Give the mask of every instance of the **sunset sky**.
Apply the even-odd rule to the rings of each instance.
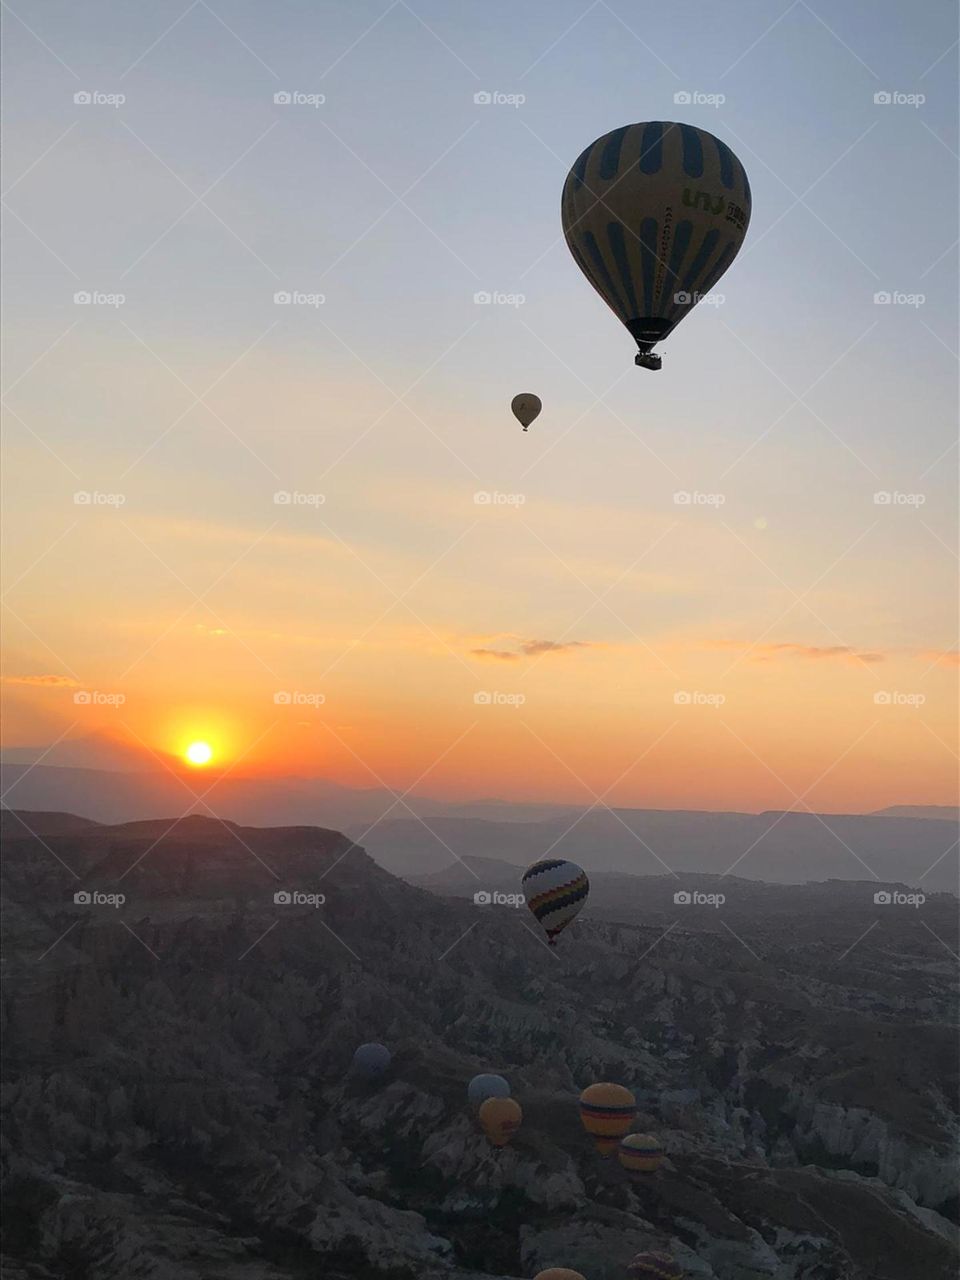
[[[5,743],[12,748],[107,733],[150,762],[209,741],[215,769],[310,776],[428,794],[690,808],[856,810],[956,802],[957,17],[952,3],[628,3],[624,0],[354,0],[336,3],[159,0],[150,4],[14,2],[6,23],[6,196]],[[569,166],[592,139],[622,123],[684,118],[720,136],[742,159],[753,185],[753,218],[742,254],[717,287],[719,306],[701,305],[664,345],[661,374],[635,369],[632,341],[578,272],[559,231],[559,193]],[[508,410],[520,390],[540,395],[544,412],[525,435]],[[676,93],[722,96],[720,105],[677,105]],[[523,96],[521,104],[474,102],[475,93]],[[512,296],[516,302],[475,303],[477,292]],[[878,92],[925,101],[875,103]]]

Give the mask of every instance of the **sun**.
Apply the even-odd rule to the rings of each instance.
[[[212,758],[213,752],[209,743],[202,741],[195,741],[188,746],[184,754],[187,761],[194,766],[201,767],[209,763]]]

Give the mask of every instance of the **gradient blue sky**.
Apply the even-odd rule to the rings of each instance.
[[[648,782],[625,783],[618,800],[745,807],[786,801],[844,757],[836,792],[813,793],[826,808],[951,798],[956,641],[957,11],[951,3],[672,3],[239,3],[13,3],[6,16],[6,303],[8,678],[60,675],[72,685],[11,684],[12,740],[27,743],[118,723],[75,724],[71,687],[126,690],[124,730],[165,751],[185,734],[212,734],[260,768],[289,767],[291,753],[350,781],[412,783],[463,730],[478,747],[456,747],[430,780],[455,792],[565,795],[572,775],[608,785],[674,722],[676,689],[723,689],[741,751],[716,783],[695,783],[731,745],[717,725],[679,723],[677,749]],[[651,118],[690,120],[720,135],[744,161],[753,185],[754,217],[742,255],[718,287],[724,303],[696,311],[667,343],[660,376],[634,370],[630,339],[580,276],[559,234],[559,192],[568,167],[592,138],[622,123]],[[282,726],[272,759],[273,690],[323,689],[336,740]],[[518,688],[528,680],[527,726],[474,724],[474,689]],[[924,691],[911,720],[878,720],[875,691]],[[518,390],[537,391],[546,408],[526,437],[505,412]],[[491,661],[476,650],[512,651],[534,640],[580,641],[580,649]],[[76,490],[124,494],[123,510],[76,507]],[[276,507],[274,491],[323,492],[322,509]],[[723,493],[723,508],[677,508],[676,490]],[[524,494],[523,508],[477,508],[477,490]],[[78,290],[124,293],[122,308],[75,306]],[[277,290],[323,293],[322,307],[275,307]],[[474,305],[478,290],[524,294],[522,307]],[[875,505],[878,490],[923,494],[923,507]],[[326,95],[322,107],[273,104],[278,90]],[[127,95],[122,107],[73,104],[80,90]],[[922,306],[874,305],[876,291],[925,295]],[[474,104],[477,91],[526,95],[522,106]],[[675,105],[678,91],[725,96],[720,107]],[[882,91],[925,95],[922,106],[874,104]]]

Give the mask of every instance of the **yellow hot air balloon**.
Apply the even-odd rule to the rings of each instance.
[[[488,1140],[496,1147],[502,1147],[508,1144],[519,1129],[522,1119],[522,1109],[515,1099],[492,1097],[485,1100],[479,1109],[478,1116],[479,1122]]]
[[[641,1180],[658,1170],[664,1158],[665,1153],[662,1142],[656,1136],[647,1134],[628,1134],[621,1140],[618,1150],[619,1162],[631,1177]]]
[[[652,121],[623,126],[595,140],[578,158],[565,181],[561,204],[563,233],[576,264],[638,344],[637,364],[649,369],[660,368],[660,356],[651,352],[710,291],[736,256],[745,237],[751,214],[750,186],[743,166],[727,145],[704,129],[683,123]]]
[[[599,1082],[587,1087],[580,1096],[580,1115],[585,1130],[593,1137],[598,1153],[605,1158],[610,1156],[618,1146],[619,1139],[627,1133],[637,1114],[636,1100],[632,1092],[623,1086],[608,1082]]]
[[[560,1267],[550,1268],[537,1274],[534,1280],[585,1280],[585,1277],[579,1272],[571,1269]]]
[[[542,408],[542,401],[533,393],[521,393],[514,397],[511,403],[511,410],[526,432],[531,423],[537,418]]]

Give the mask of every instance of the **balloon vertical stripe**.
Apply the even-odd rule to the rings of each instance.
[[[616,177],[619,170],[622,145],[625,137],[629,131],[630,126],[625,126],[608,135],[606,142],[602,149],[599,172],[600,178],[605,181]]]
[[[646,175],[653,175],[660,171],[663,161],[662,151],[663,135],[663,126],[661,122],[652,122],[643,126],[641,153],[638,164],[641,172]]]
[[[627,315],[637,315],[639,308],[631,275],[623,226],[618,222],[610,222],[607,228],[608,238],[613,257],[617,267],[622,287],[626,295],[628,307]]]
[[[704,170],[704,163],[703,150],[699,131],[687,125],[680,125],[683,151],[683,165],[684,171],[689,177],[698,178],[702,177]]]

